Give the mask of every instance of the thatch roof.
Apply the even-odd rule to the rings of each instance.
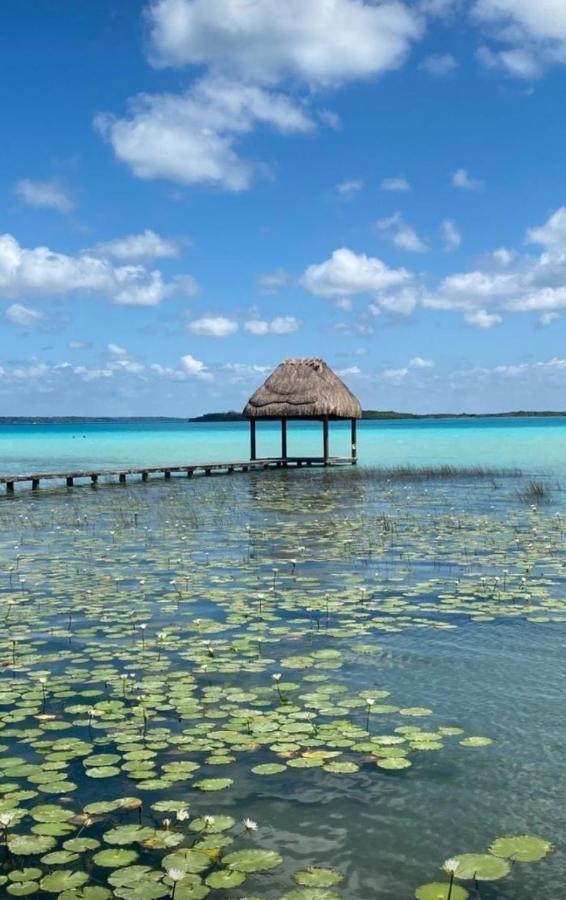
[[[288,359],[281,363],[262,386],[253,394],[244,410],[244,416],[251,418],[361,418],[362,412],[359,401],[322,359]]]

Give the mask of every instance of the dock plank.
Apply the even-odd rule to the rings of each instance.
[[[304,466],[333,466],[354,464],[350,457],[331,457],[326,461],[320,457],[289,457],[284,459],[278,458],[263,458],[254,460],[195,463],[188,465],[180,465],[146,466],[109,469],[84,469],[68,471],[57,471],[22,473],[10,473],[0,474],[0,485],[5,485],[6,493],[13,494],[15,485],[29,483],[33,490],[37,491],[42,481],[62,481],[70,488],[77,482],[87,480],[93,485],[98,485],[102,479],[118,479],[118,483],[125,484],[128,476],[140,476],[142,481],[147,481],[150,475],[161,475],[166,479],[170,479],[172,475],[182,475],[190,477],[196,474],[207,476],[214,474],[230,474],[237,472],[263,471],[268,469],[297,468]]]

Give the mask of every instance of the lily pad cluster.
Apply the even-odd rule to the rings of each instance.
[[[318,483],[310,500],[297,490],[298,479],[249,477],[239,489],[227,481],[132,488],[17,497],[0,508],[0,594],[3,621],[0,633],[0,836],[6,863],[0,872],[7,895],[52,894],[66,900],[185,898],[238,889],[263,873],[279,870],[281,849],[266,835],[263,847],[235,797],[244,780],[259,792],[277,788],[291,792],[314,783],[347,791],[368,777],[392,786],[431,770],[437,758],[490,754],[493,735],[467,732],[420,697],[398,696],[388,681],[389,634],[414,629],[449,632],[463,622],[481,625],[499,618],[525,618],[536,622],[565,621],[563,538],[566,519],[517,505],[505,515],[486,498],[464,512],[454,507],[454,492],[390,483],[374,483],[348,475]],[[340,890],[341,874],[311,859],[297,871],[288,898],[331,898]]]
[[[479,883],[498,881],[509,875],[513,863],[530,863],[539,861],[553,852],[553,845],[547,840],[535,835],[517,835],[498,838],[490,846],[487,853],[465,853],[446,860],[442,868],[449,877],[449,882],[434,882],[420,886],[415,893],[416,900],[466,900],[469,896],[469,891],[454,881],[470,881],[475,884],[477,893]]]

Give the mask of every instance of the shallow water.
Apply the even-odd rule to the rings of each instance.
[[[140,423],[36,425],[0,425],[0,473],[45,471],[126,466],[186,465],[194,462],[239,461],[249,457],[248,423],[199,424],[195,423]],[[360,465],[439,464],[507,466],[523,467],[532,471],[566,474],[566,417],[524,418],[444,420],[361,421],[357,428]],[[289,427],[289,455],[322,455],[321,424],[290,422]],[[258,423],[258,456],[280,455],[280,439],[278,423]],[[332,423],[330,448],[333,455],[349,455],[349,424]]]
[[[93,801],[130,797],[143,799],[142,823],[163,836],[165,813],[152,805],[172,797],[190,802],[189,823],[171,824],[185,848],[203,836],[189,830],[196,816],[225,815],[256,820],[258,831],[246,834],[238,823],[224,833],[234,840],[201,875],[223,869],[222,857],[235,850],[262,848],[280,853],[282,863],[228,890],[210,889],[210,898],[296,897],[292,873],[309,865],[337,868],[345,880],[332,891],[347,900],[411,898],[419,884],[445,880],[440,867],[447,856],[484,851],[498,836],[531,833],[555,843],[557,852],[536,863],[514,865],[506,879],[480,883],[480,896],[489,900],[559,898],[566,883],[566,814],[562,800],[566,730],[566,608],[564,535],[566,510],[557,478],[550,478],[550,503],[535,508],[519,496],[531,475],[434,482],[377,481],[363,468],[199,480],[21,494],[0,502],[0,581],[5,619],[0,644],[0,772],[0,810],[17,807],[26,813],[12,832],[35,834],[34,806],[49,802],[76,814]],[[95,862],[111,827],[138,822],[138,813],[113,810],[81,833],[102,843],[76,860],[51,865],[41,853],[4,864],[4,874],[15,865],[89,873],[89,885],[104,885],[113,871]],[[392,771],[378,765],[399,744],[378,743],[379,735],[402,736],[407,725],[436,736],[404,743],[410,767]],[[55,747],[41,743],[70,738],[84,742],[60,770],[49,768]],[[127,846],[161,878],[167,852],[132,843]],[[323,768],[332,757],[323,756],[306,769],[294,764],[315,752],[335,752],[355,769],[339,773]],[[83,761],[95,752],[114,755],[113,771],[87,778]],[[131,746],[151,749],[151,765],[137,771],[129,765]],[[224,789],[208,792],[197,786],[211,777],[232,780]],[[193,772],[175,772],[161,767],[188,760],[201,766]],[[253,773],[255,766],[274,762],[286,767],[271,776]],[[491,739],[483,747],[461,745],[470,735]],[[349,728],[358,729],[349,746],[335,746]],[[54,837],[57,850],[80,829],[73,824],[71,833]],[[262,739],[261,722],[274,728],[275,741]],[[208,748],[195,744],[195,726],[203,729]],[[386,691],[369,711],[364,696]],[[14,767],[14,756],[34,765],[28,770]],[[130,887],[111,896],[143,897]],[[289,728],[314,724],[310,736]],[[444,727],[462,728],[462,734],[441,734]],[[126,689],[120,674],[135,672]],[[241,736],[236,750],[230,732]]]

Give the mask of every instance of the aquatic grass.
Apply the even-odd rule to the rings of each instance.
[[[523,501],[532,504],[550,503],[552,499],[552,492],[547,483],[541,480],[531,479],[526,486],[519,491],[519,498]]]
[[[366,467],[355,469],[353,473],[347,473],[347,476],[362,480],[390,482],[454,481],[483,480],[493,481],[498,478],[519,478],[523,476],[523,472],[517,468],[512,468],[481,466],[456,466],[450,465],[428,466],[418,466],[405,465],[393,467]]]

